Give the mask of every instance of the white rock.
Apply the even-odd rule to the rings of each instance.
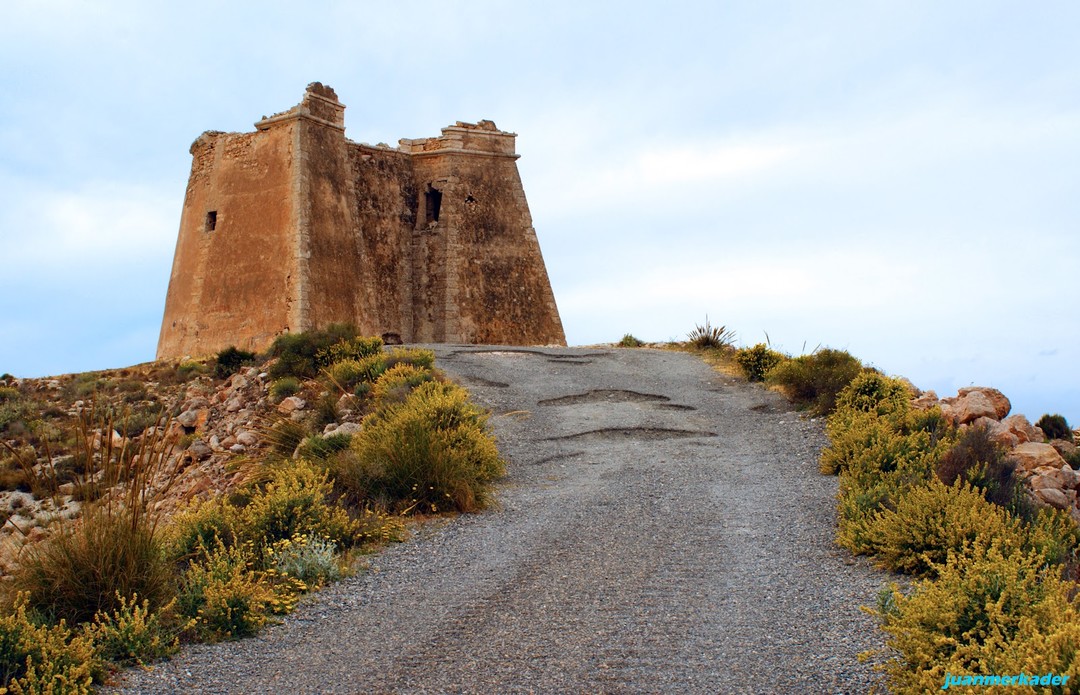
[[[282,400],[277,407],[278,411],[282,413],[292,413],[296,411],[304,409],[306,405],[306,401],[300,397],[294,396],[289,396]]]
[[[351,422],[347,422],[339,425],[331,431],[327,433],[327,436],[336,434],[349,435],[355,435],[361,431],[361,425]]]

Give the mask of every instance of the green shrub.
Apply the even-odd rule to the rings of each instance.
[[[488,484],[503,474],[505,468],[486,426],[487,414],[468,400],[465,390],[451,383],[428,382],[419,386],[401,403],[388,402],[366,418],[361,432],[352,438],[352,457],[342,457],[334,471],[340,482],[358,499],[379,502],[404,511],[418,510],[428,512],[447,510],[470,511],[482,508],[488,501]]]
[[[279,401],[285,398],[297,394],[301,389],[301,383],[296,377],[290,376],[285,376],[274,381],[270,388],[270,395],[275,401]]]
[[[962,431],[954,445],[943,455],[937,466],[937,477],[947,485],[960,481],[970,483],[990,502],[1008,509],[1018,516],[1027,516],[1030,512],[1026,505],[1026,498],[1020,483],[1015,477],[1015,463],[1007,457],[1004,450],[992,440],[988,428],[980,426],[969,426]]]
[[[739,349],[735,354],[735,360],[742,370],[748,380],[752,382],[763,382],[771,370],[787,358],[780,353],[769,349],[767,345],[760,343],[752,347]]]
[[[1059,439],[1072,442],[1074,438],[1073,432],[1069,426],[1065,417],[1059,414],[1045,414],[1037,421],[1036,426],[1040,428],[1049,440]]]
[[[373,382],[384,369],[381,355],[376,356],[370,356],[359,360],[347,359],[336,362],[329,366],[326,370],[327,377],[335,387],[346,393],[354,391],[357,385],[363,382]]]
[[[257,547],[267,546],[300,533],[316,534],[343,545],[351,545],[355,534],[355,525],[342,508],[329,504],[326,497],[332,491],[332,484],[328,481],[326,472],[303,460],[298,460],[275,470],[268,483],[253,496],[247,504],[237,510],[234,525],[236,536],[240,542],[249,541]]]
[[[314,461],[325,461],[338,452],[348,450],[352,437],[348,434],[333,434],[328,436],[314,435],[308,437],[302,441],[297,452],[298,458]]]
[[[0,401],[0,434],[11,432],[20,426],[24,429],[38,415],[32,401],[16,396],[11,398]]]
[[[277,358],[268,371],[275,378],[289,376],[304,378],[316,378],[320,368],[330,363],[321,360],[329,359],[329,349],[336,344],[353,341],[357,336],[356,328],[346,324],[334,324],[323,330],[317,330],[298,333],[288,333],[278,337],[269,350],[269,356]]]
[[[879,417],[867,413],[856,419],[841,434],[831,430],[832,442],[822,456],[822,469],[833,466],[840,470],[840,498],[838,502],[839,521],[837,539],[839,544],[858,554],[876,552],[880,539],[875,527],[875,519],[878,512],[885,509],[894,509],[904,495],[914,488],[926,485],[933,475],[938,461],[951,445],[951,431],[942,427],[943,420],[939,413],[908,412],[892,419]]]
[[[620,347],[631,348],[635,348],[643,346],[644,342],[627,332],[617,344]]]
[[[13,401],[21,398],[20,392],[15,387],[0,386],[0,403],[4,403],[9,401]]]
[[[729,330],[724,326],[715,327],[711,325],[707,316],[703,325],[698,325],[687,335],[690,345],[702,349],[717,349],[730,348],[735,338],[734,330]]]
[[[816,415],[827,415],[834,409],[837,396],[864,369],[858,360],[845,351],[825,349],[782,362],[769,372],[768,381],[780,387],[788,398],[800,406],[804,406]]]
[[[911,393],[908,386],[903,381],[872,371],[862,371],[837,396],[834,419],[842,417],[847,413],[867,413],[882,417],[887,417],[907,413],[910,409]]]
[[[186,360],[177,365],[176,370],[176,377],[179,382],[186,382],[211,372],[211,368],[199,362],[191,360]],[[77,395],[84,397],[91,396],[98,386],[97,383],[81,385],[78,389]]]
[[[253,352],[239,350],[236,346],[231,346],[224,349],[217,354],[215,362],[215,375],[219,378],[225,378],[237,372],[242,367],[246,365],[253,364],[256,356]]]
[[[163,534],[168,557],[178,562],[187,562],[206,557],[210,551],[220,546],[230,547],[236,544],[236,536],[233,526],[232,510],[223,498],[213,498],[203,501],[193,501],[186,507],[174,514]]]
[[[93,643],[88,637],[73,633],[63,621],[53,626],[42,625],[28,616],[28,600],[25,594],[17,595],[11,608],[0,615],[0,689],[13,693],[90,693],[94,674],[102,672]]]

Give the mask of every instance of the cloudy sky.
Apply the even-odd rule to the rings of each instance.
[[[330,84],[346,105],[347,135],[371,144],[432,135],[457,120],[489,119],[518,134],[519,166],[570,344],[614,341],[628,331],[647,340],[679,339],[706,317],[735,330],[742,345],[764,341],[796,355],[820,345],[847,349],[868,363],[944,394],[970,384],[997,386],[1029,417],[1059,411],[1080,425],[1080,332],[1077,273],[1080,254],[1080,4],[1073,2],[587,2],[153,2],[110,0],[4,0],[0,44],[0,372],[31,376],[122,366],[153,359],[190,161],[188,146],[204,130],[249,131],[259,117],[294,106],[311,80]]]

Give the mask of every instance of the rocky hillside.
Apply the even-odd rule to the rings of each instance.
[[[313,431],[353,433],[358,430],[363,408],[352,394],[330,394],[319,380],[300,381],[295,394],[275,397],[271,392],[273,381],[261,366],[242,366],[234,374],[225,374],[212,362],[156,362],[127,368],[39,379],[15,379],[7,375],[0,384],[0,443],[0,571],[8,573],[22,543],[43,537],[55,516],[77,517],[83,497],[108,491],[88,492],[86,476],[93,477],[79,439],[86,434],[93,438],[89,447],[95,451],[110,447],[114,452],[137,452],[145,439],[163,436],[170,448],[164,468],[177,475],[156,505],[165,514],[195,498],[228,492],[245,478],[247,461],[258,459],[272,448],[296,444],[288,437]],[[302,424],[283,437],[283,421]]]
[[[1004,448],[1015,462],[1017,477],[1025,482],[1035,499],[1042,504],[1069,511],[1073,519],[1080,523],[1080,507],[1077,502],[1080,489],[1080,470],[1075,470],[1072,464],[1080,461],[1073,437],[1050,439],[1039,427],[1035,426],[1023,414],[1011,414],[1011,403],[1003,393],[993,388],[972,387],[960,389],[957,396],[939,399],[933,391],[921,392],[914,402],[915,407],[923,409],[939,406],[945,415],[958,425],[986,427],[992,440]]]

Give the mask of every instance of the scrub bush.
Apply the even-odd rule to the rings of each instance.
[[[288,333],[278,337],[269,349],[268,354],[278,359],[270,366],[269,374],[276,378],[287,376],[303,378],[313,378],[317,376],[319,369],[329,364],[333,354],[332,347],[341,343],[352,343],[357,337],[356,327],[346,324],[332,324],[324,330],[316,330],[299,333]],[[349,348],[341,348],[342,354],[349,352]]]
[[[178,650],[180,634],[192,626],[191,621],[180,620],[174,614],[175,600],[156,611],[151,610],[149,602],[144,600],[140,603],[137,596],[127,599],[118,595],[119,605],[113,612],[100,612],[86,630],[100,657],[113,664],[122,666],[145,665],[151,661],[171,655]]]
[[[1037,421],[1036,426],[1040,428],[1048,440],[1059,439],[1072,442],[1074,438],[1073,432],[1069,426],[1065,417],[1058,414],[1045,414]]]
[[[947,485],[932,477],[926,486],[915,487],[899,499],[895,509],[884,509],[876,515],[873,522],[876,539],[876,557],[882,566],[891,570],[919,576],[935,576],[950,554],[962,555],[970,550],[981,535],[990,538],[1011,538],[1016,545],[1020,543],[1017,522],[1003,509],[986,501],[977,489],[965,483],[953,486]]]
[[[419,386],[401,403],[388,402],[364,419],[362,431],[352,438],[352,457],[343,457],[335,472],[355,498],[383,504],[401,511],[473,511],[483,508],[489,501],[488,484],[504,473],[505,468],[486,426],[487,414],[469,401],[465,390],[451,383],[428,382]]]
[[[958,481],[964,481],[977,488],[988,501],[1005,508],[1020,516],[1031,515],[1020,481],[1015,478],[1015,463],[1007,457],[1003,449],[991,439],[988,428],[977,426],[970,426],[961,431],[955,444],[943,456],[937,466],[937,477],[949,486]]]
[[[641,347],[645,343],[629,333],[626,333],[617,344],[620,347],[632,348]]]
[[[880,598],[878,612],[894,656],[885,663],[891,692],[901,695],[941,690],[947,674],[1057,674],[1070,676],[1070,687],[1052,689],[1048,692],[1072,692],[1071,684],[1080,678],[1080,596],[1074,583],[1062,580],[1054,567],[1048,567],[1041,555],[1014,548],[1006,539],[980,540],[966,554],[951,554],[936,580],[919,581],[907,597],[895,586]]]
[[[391,400],[396,401],[404,401],[413,390],[420,385],[434,380],[435,376],[429,368],[418,367],[407,363],[398,363],[381,375],[375,383],[371,392],[373,397],[379,401]]]
[[[224,349],[217,354],[215,362],[215,375],[219,378],[225,378],[237,372],[242,367],[246,365],[253,364],[256,356],[253,352],[239,350],[236,346],[231,346]]]
[[[762,342],[752,347],[739,349],[735,355],[735,360],[739,365],[748,380],[752,382],[763,382],[771,370],[786,359],[784,355],[770,349]]]
[[[316,535],[298,534],[290,538],[279,541],[269,548],[269,557],[273,567],[281,574],[301,580],[307,586],[314,587],[340,578],[341,573],[336,552],[337,545],[332,541]]]
[[[50,627],[32,619],[28,613],[28,598],[24,593],[16,596],[11,608],[0,616],[0,687],[11,693],[90,693],[94,675],[100,668],[92,640],[69,629],[64,621]]]
[[[198,638],[209,641],[253,635],[268,621],[274,592],[264,577],[253,569],[250,554],[241,546],[226,547],[219,545],[204,557],[192,563],[182,577],[177,600],[177,608],[181,615],[193,621],[193,631]]]
[[[806,408],[814,415],[827,415],[834,409],[837,396],[864,368],[857,359],[845,351],[829,349],[823,349],[810,354],[784,361],[769,372],[768,382],[779,386],[790,400]]]
[[[276,401],[280,401],[301,391],[301,383],[296,377],[290,376],[285,376],[274,381],[270,388],[270,395]]]
[[[319,366],[327,367],[342,361],[358,361],[370,356],[382,354],[383,348],[383,340],[379,337],[355,337],[353,338],[339,341],[328,347],[319,350],[316,355],[316,361]]]

